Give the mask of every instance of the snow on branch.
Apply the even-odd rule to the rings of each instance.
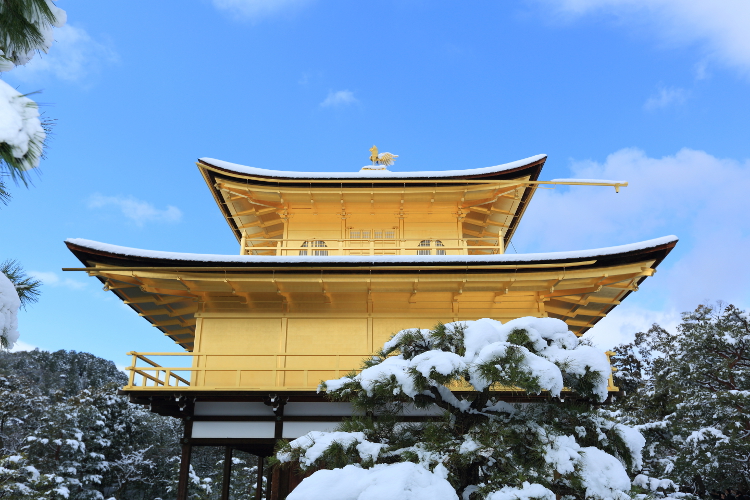
[[[275,458],[282,464],[296,464],[303,469],[320,468],[297,487],[289,498],[327,498],[339,500],[362,498],[549,500],[559,497],[628,500],[631,483],[627,471],[636,471],[641,467],[644,439],[638,431],[619,423],[597,405],[608,398],[608,380],[611,370],[606,353],[578,340],[563,321],[551,318],[520,318],[504,324],[490,319],[436,325],[434,329],[405,329],[395,334],[377,355],[365,361],[362,371],[320,384],[332,400],[350,401],[361,416],[343,422],[337,432],[312,432],[288,443],[281,441]],[[497,391],[549,395],[535,403],[511,404],[500,399]],[[434,416],[425,420],[406,419],[414,407]],[[410,481],[399,475],[408,469]]]

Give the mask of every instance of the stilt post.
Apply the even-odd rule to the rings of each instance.
[[[222,486],[221,495],[220,500],[229,500],[230,486],[231,477],[232,459],[232,452],[233,450],[231,446],[225,446],[225,453],[223,469]]]
[[[192,445],[190,441],[192,433],[192,421],[189,417],[184,420],[184,436],[182,442],[182,448],[177,494],[176,500],[188,500],[188,485],[190,465],[192,450]]]
[[[256,491],[255,500],[262,500],[263,489],[264,457],[258,455],[257,460],[257,478]]]

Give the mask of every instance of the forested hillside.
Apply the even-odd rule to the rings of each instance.
[[[113,363],[90,354],[64,350],[53,352],[35,350],[28,352],[0,352],[0,499],[110,499],[147,500],[173,498],[176,485],[182,429],[181,420],[151,414],[147,408],[129,403],[126,397],[117,395],[117,389],[126,382],[126,377]],[[194,470],[191,499],[217,498],[224,449],[195,448],[193,459]],[[236,500],[254,498],[255,458],[237,451],[234,462],[232,498]]]

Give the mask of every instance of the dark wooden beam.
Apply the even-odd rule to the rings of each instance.
[[[233,450],[231,446],[225,446],[225,454],[223,467],[222,486],[220,500],[229,500],[230,486],[231,477],[232,459],[232,452]]]
[[[263,488],[264,456],[257,456],[257,470],[256,468],[257,475],[257,479],[255,499],[257,500],[261,500],[263,496]]]
[[[179,474],[178,483],[177,496],[176,500],[188,500],[188,485],[190,464],[192,449],[192,444],[190,443],[190,439],[192,432],[192,420],[185,419],[184,422],[184,436],[183,440]]]

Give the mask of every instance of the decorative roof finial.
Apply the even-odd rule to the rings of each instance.
[[[388,152],[378,153],[378,149],[374,144],[373,147],[369,150],[371,153],[370,159],[374,165],[378,165],[389,166],[393,164],[398,155],[395,155]]]

